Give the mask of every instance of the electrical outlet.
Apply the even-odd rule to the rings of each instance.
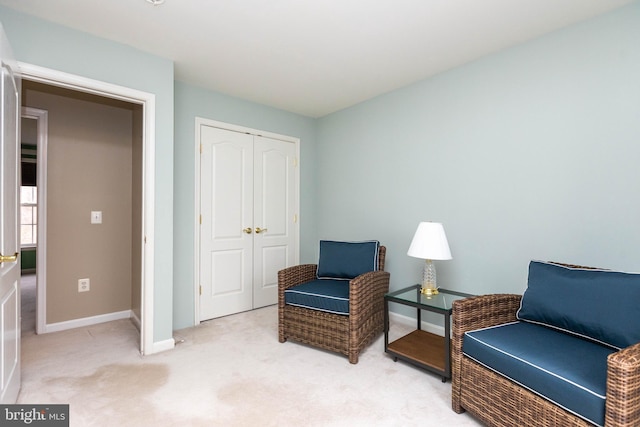
[[[79,279],[78,282],[78,292],[85,292],[90,291],[90,279],[88,278],[84,278],[86,279]]]

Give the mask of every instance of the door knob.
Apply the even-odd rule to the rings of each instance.
[[[267,232],[267,228],[262,229],[258,227],[257,227],[255,231],[258,234],[265,232]]]
[[[17,251],[14,255],[5,256],[0,254],[0,263],[7,262],[16,262],[19,254]]]
[[[249,228],[245,228],[244,227],[243,232],[247,234],[251,234],[252,232],[252,228],[248,227]]]

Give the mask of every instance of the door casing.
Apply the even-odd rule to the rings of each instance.
[[[174,341],[154,343],[154,240],[155,168],[155,98],[154,94],[58,71],[26,63],[19,62],[18,64],[24,79],[121,100],[142,105],[143,109],[143,146],[142,233],[140,237],[142,250],[142,284],[141,330],[140,350],[141,354],[147,355],[173,348]],[[38,250],[38,257],[44,251]]]
[[[30,107],[22,106],[22,118],[36,119],[37,125],[37,155],[39,159],[37,163],[37,196],[38,200],[37,213],[38,222],[37,233],[37,250],[36,255],[37,259],[36,264],[38,268],[36,276],[36,300],[37,304],[36,315],[36,334],[42,334],[46,332],[46,296],[46,260],[45,251],[39,242],[45,242],[47,226],[46,215],[46,190],[47,162],[42,160],[47,158],[48,132],[48,111]]]

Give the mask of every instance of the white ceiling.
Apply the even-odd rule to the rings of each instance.
[[[174,61],[176,79],[236,97],[312,117],[320,117],[495,52],[630,3],[635,0],[281,0],[167,0],[163,5],[154,6],[143,0],[0,0],[0,4],[70,27],[131,46]]]

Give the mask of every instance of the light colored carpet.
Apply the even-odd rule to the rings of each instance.
[[[361,356],[358,365],[351,365],[345,357],[291,342],[280,344],[277,339],[277,307],[266,308],[213,320],[192,328],[177,331],[175,337],[180,343],[173,350],[142,358],[138,351],[139,333],[129,320],[121,320],[94,326],[38,336],[31,330],[23,330],[22,353],[22,388],[18,403],[41,404],[69,403],[71,426],[396,426],[479,426],[478,422],[466,414],[457,415],[450,408],[451,383],[442,383],[439,377],[402,362],[395,362],[383,352],[383,336],[374,342]]]
[[[27,275],[22,275],[20,283],[21,285],[21,312],[22,318],[21,327],[22,331],[35,331],[36,323],[36,274],[29,274]]]

